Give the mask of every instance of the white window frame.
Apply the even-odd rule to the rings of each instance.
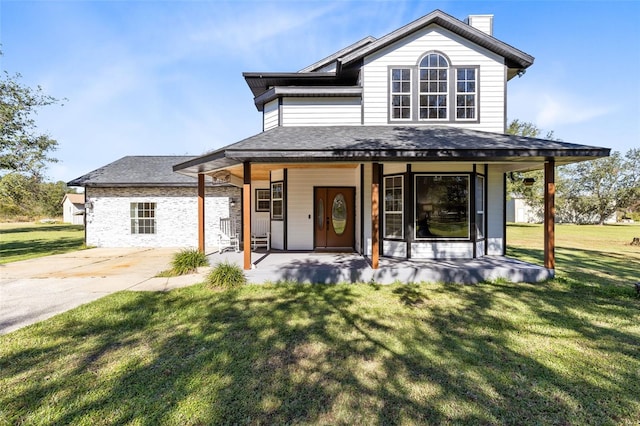
[[[442,54],[438,52],[429,52],[423,56],[419,63],[418,72],[418,121],[449,121],[450,117],[450,73],[451,65],[448,59]],[[447,66],[421,66],[424,60],[428,61],[431,56],[437,56],[439,62],[441,57]],[[429,97],[436,97],[436,100],[443,96],[445,100],[445,107],[436,106],[429,106]],[[438,111],[442,109],[446,112],[444,117],[429,118],[429,111],[434,110]],[[435,80],[427,79],[423,80],[422,75],[423,69],[428,75],[432,71],[436,71],[438,75]],[[438,90],[433,91],[430,90],[422,91],[422,85],[424,81],[427,85],[436,84]],[[424,96],[428,97],[426,105],[422,105],[421,98]],[[421,110],[427,110],[427,118],[422,118]],[[445,91],[439,91],[439,86],[444,82]],[[444,80],[441,79],[441,71],[444,71]]]
[[[413,96],[413,86],[412,69],[409,67],[392,67],[389,72],[389,89],[390,94],[389,99],[389,112],[390,120],[395,121],[412,121],[413,117],[413,104],[412,100]],[[402,109],[407,107],[403,105],[398,106],[394,106],[394,99],[397,96],[401,98],[406,96],[409,100],[408,111],[409,109],[409,118],[394,117],[394,111],[396,108],[400,111],[400,115],[402,115]],[[394,91],[394,83],[399,83],[400,87],[408,81],[401,76],[401,80],[394,80],[394,71],[400,71],[401,73],[404,71],[408,72],[409,91]]]
[[[130,214],[131,234],[144,235],[149,235],[156,234],[157,230],[156,214],[157,208],[157,203],[153,202],[130,202]],[[148,216],[144,214],[148,212]]]
[[[383,234],[384,238],[393,239],[404,239],[404,176],[401,175],[384,176],[383,205]],[[395,180],[399,180],[400,196],[399,200],[400,204],[399,210],[387,210],[387,191],[390,187],[388,181],[394,182],[391,188],[395,189],[399,187],[395,185]],[[387,215],[399,215],[401,219],[400,236],[390,235],[387,232]]]
[[[477,94],[478,90],[478,68],[472,67],[460,67],[454,69],[455,79],[455,102],[454,109],[456,121],[476,121],[478,113],[478,98]],[[472,96],[474,104],[473,107],[473,117],[458,117],[458,112],[459,108],[463,108],[466,112],[470,108],[466,104],[461,107],[458,104],[458,96]],[[474,75],[473,81],[466,78],[463,80],[459,80],[459,71],[465,71],[465,78],[468,71],[473,71]],[[472,82],[475,90],[471,91],[459,91],[459,84],[462,83],[466,86]]]
[[[476,240],[481,240],[485,239],[485,181],[485,177],[481,175],[477,175],[475,185],[476,185],[475,194],[475,199],[476,213],[475,217],[476,229]]]
[[[271,219],[278,220],[282,220],[284,217],[284,182],[272,182],[271,185]],[[276,204],[279,203],[281,207],[280,209],[280,214],[275,214],[274,204]],[[279,194],[278,198],[275,194]]]

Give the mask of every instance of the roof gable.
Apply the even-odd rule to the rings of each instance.
[[[434,24],[446,29],[476,44],[505,58],[506,65],[510,68],[525,69],[533,64],[534,58],[531,56],[483,32],[478,29],[439,10],[436,10],[384,36],[369,44],[338,59],[339,69],[361,61],[364,57],[384,48],[417,31]]]

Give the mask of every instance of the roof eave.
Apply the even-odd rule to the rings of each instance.
[[[350,97],[362,95],[362,87],[356,86],[299,86],[287,87],[275,86],[255,98],[254,102],[258,111],[263,111],[265,104],[283,96],[294,97]]]

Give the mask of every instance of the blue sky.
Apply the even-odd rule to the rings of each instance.
[[[508,85],[508,117],[532,122],[568,142],[608,147],[623,152],[640,146],[640,1],[609,0],[605,1],[314,1],[24,1],[0,0],[1,69],[23,74],[22,83],[32,86],[41,85],[48,94],[67,99],[64,106],[47,107],[38,114],[38,126],[59,141],[58,163],[49,166],[48,179],[68,181],[126,155],[199,155],[262,131],[261,115],[255,108],[250,91],[241,75],[242,71],[296,71],[368,35],[381,36],[438,8],[461,20],[472,14],[494,14],[494,36],[536,57],[535,62],[523,77],[511,80]]]

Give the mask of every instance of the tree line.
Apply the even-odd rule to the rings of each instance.
[[[556,167],[556,221],[582,224],[587,223],[596,223],[603,224],[610,218],[640,220],[640,148],[632,148],[624,154],[615,151],[608,157]],[[543,210],[544,175],[542,169],[529,172],[511,172],[507,181],[507,191],[509,197],[522,197],[532,209],[535,216],[541,219]],[[514,120],[509,123],[508,133],[522,136],[539,137],[542,131],[531,123]],[[557,140],[551,131],[545,135],[546,139]],[[524,184],[526,178],[533,179],[533,185]]]

